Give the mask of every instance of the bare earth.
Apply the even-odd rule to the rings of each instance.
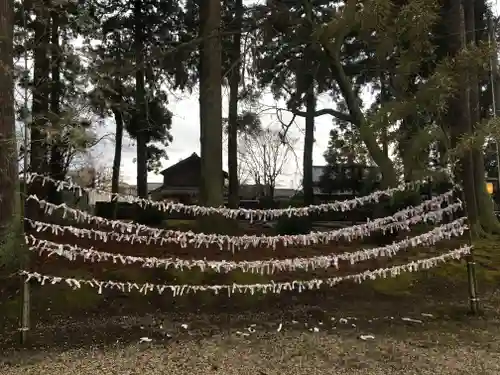
[[[379,286],[396,294],[375,292],[372,286],[340,285],[334,289],[315,294],[307,293],[260,301],[250,307],[238,307],[239,299],[233,297],[210,308],[198,309],[189,304],[184,307],[172,303],[158,307],[146,305],[151,300],[142,296],[129,296],[124,300],[114,299],[101,303],[97,312],[78,311],[70,314],[67,308],[72,302],[49,304],[51,289],[56,297],[62,293],[54,288],[40,288],[33,304],[37,306],[29,349],[21,349],[16,343],[17,335],[15,323],[3,324],[0,314],[0,375],[127,375],[186,374],[297,375],[301,374],[370,375],[413,374],[452,375],[500,375],[500,312],[499,271],[490,267],[486,276],[481,268],[484,281],[480,282],[482,315],[473,317],[467,315],[467,288],[464,265],[458,264],[445,273],[453,276],[453,283],[446,283],[435,274],[423,273],[408,286],[403,276]],[[488,259],[490,264],[499,264],[497,260]]]
[[[201,337],[199,324],[192,323],[186,328],[182,326],[181,321],[157,323],[147,326],[152,317],[131,318],[128,329],[133,325],[138,331],[129,331],[129,337],[118,338],[115,344],[103,346],[91,345],[82,348],[65,350],[47,349],[32,351],[7,351],[0,359],[0,375],[30,374],[49,375],[172,374],[329,374],[454,374],[500,374],[500,321],[495,313],[479,318],[436,315],[431,316],[427,313],[414,314],[410,316],[365,316],[358,319],[352,316],[332,316],[326,321],[310,320],[306,323],[293,320],[284,323],[279,333],[280,321],[263,323],[257,319],[256,323],[240,322],[240,327],[227,329],[209,337]],[[85,327],[75,327],[70,325],[62,329],[69,337]],[[123,325],[127,318],[120,317],[108,324]],[[141,337],[151,338],[151,342],[140,342]],[[360,336],[370,334],[374,337],[363,340]]]

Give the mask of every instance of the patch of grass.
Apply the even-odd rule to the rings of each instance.
[[[165,220],[167,221],[163,221],[161,227],[171,230],[177,230],[185,232],[190,231],[196,232],[198,231],[199,223],[195,220]]]
[[[39,286],[32,288],[33,300],[41,309],[45,310],[49,309],[55,312],[71,313],[73,311],[78,311],[89,310],[98,307],[100,303],[104,300],[104,296],[97,293],[95,289],[83,285],[81,289],[73,289],[64,284],[59,284],[49,287]],[[61,270],[60,275],[80,279],[92,279],[93,275],[87,271],[81,270],[73,270],[71,273]]]
[[[170,220],[166,220],[165,223],[166,225],[171,227],[184,226],[195,226],[196,224],[196,220],[188,219],[183,220],[179,219],[168,219]]]
[[[66,289],[58,291],[57,295],[58,295],[56,302],[59,305],[63,308],[65,312],[70,311],[78,311],[96,308],[103,300],[103,296],[99,294],[94,290],[86,287],[81,289],[75,290],[68,289],[64,287]]]
[[[151,282],[151,273],[146,270],[142,268],[125,267],[119,268],[107,271],[106,274],[106,279],[117,281],[127,282],[129,281],[137,283],[142,283]]]
[[[491,283],[498,284],[500,281],[500,238],[490,238],[488,239],[483,239],[474,241],[474,256],[476,263],[476,272],[479,280],[481,280],[487,283]]]
[[[410,295],[413,293],[422,293],[421,287],[428,289],[439,289],[453,288],[459,289],[466,286],[468,282],[466,260],[458,262],[449,262],[427,271],[421,271],[413,273],[404,273],[395,278],[379,279],[375,280],[369,284],[376,292],[391,296],[399,296]],[[497,285],[500,281],[500,238],[492,238],[488,239],[484,239],[474,242],[474,257],[476,264],[475,269],[478,283],[482,289],[489,285]],[[455,290],[450,289],[450,293]],[[448,250],[442,250],[443,253]]]
[[[155,270],[155,276],[157,276],[159,280],[165,280],[165,282],[175,284],[202,284],[209,277],[208,273],[203,272],[198,268],[196,267],[190,270],[185,269],[183,270],[179,269],[171,268],[167,270]]]
[[[378,293],[390,296],[405,296],[411,294],[411,290],[417,279],[417,275],[407,272],[409,273],[403,273],[397,277],[380,278],[372,281],[370,284],[374,291]]]
[[[19,316],[20,312],[20,298],[21,297],[17,296],[14,298],[12,298],[7,301],[3,301],[3,303],[0,303],[0,315],[7,319],[15,319]]]
[[[256,274],[248,272],[235,271],[228,274],[226,279],[225,279],[224,283],[229,284],[249,284],[268,283],[272,278],[272,276],[266,275]],[[248,308],[252,307],[256,305],[267,297],[267,295],[259,292],[252,295],[248,293],[244,294],[237,293],[231,297],[238,305],[244,307]]]

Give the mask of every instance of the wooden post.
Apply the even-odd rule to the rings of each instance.
[[[471,247],[470,254],[467,258],[467,268],[469,291],[469,299],[470,313],[473,315],[477,315],[479,312],[479,300],[477,294],[477,281],[475,269],[474,251]]]
[[[22,276],[21,278],[22,305],[21,312],[21,325],[20,330],[21,334],[20,339],[22,345],[26,344],[28,340],[28,332],[30,329],[30,284]],[[28,189],[27,185],[28,157],[27,153],[24,154],[24,167],[23,196],[21,200],[21,226],[22,230],[20,232],[23,237],[25,228],[25,219],[27,211],[27,195]],[[27,116],[28,112],[27,103],[27,93],[25,93],[25,102],[23,110],[24,122],[24,144],[25,150],[28,150],[28,131]],[[22,254],[23,258],[23,264],[28,272],[30,263],[29,260],[30,255],[28,251],[27,257],[24,261],[24,254]],[[22,240],[22,246],[26,246]]]
[[[22,301],[21,322],[21,326],[20,330],[21,334],[21,344],[24,345],[28,342],[28,333],[30,329],[30,286],[29,282],[25,282],[24,278],[21,280],[22,284]]]
[[[477,315],[479,312],[479,302],[477,290],[476,263],[474,257],[473,241],[472,234],[472,230],[470,221],[468,222],[469,228],[467,235],[468,237],[468,245],[471,246],[470,254],[466,257],[467,267],[468,288],[470,315]],[[465,198],[465,194],[461,186],[461,197],[464,207],[463,212],[468,219],[468,213],[467,206]]]
[[[22,114],[24,125],[24,149],[25,151],[23,163],[23,196],[21,196],[21,226],[22,230],[20,232],[23,237],[26,228],[25,223],[25,219],[27,211],[27,197],[28,189],[27,176],[29,164],[29,153],[28,153],[30,142],[30,134],[28,128],[28,116],[29,112],[28,105],[28,88],[26,87],[24,91],[24,100]],[[30,326],[30,306],[31,302],[30,293],[30,284],[21,275],[21,287],[22,299],[20,337],[21,345],[25,345],[28,341]],[[29,251],[23,264],[26,268],[29,272]],[[26,30],[27,25],[24,8],[24,1],[23,4],[23,19],[24,29]],[[28,56],[26,55],[24,59],[24,68],[27,73],[28,71]],[[24,240],[20,243],[24,244]]]

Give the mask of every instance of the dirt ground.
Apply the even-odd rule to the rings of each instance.
[[[222,337],[197,342],[175,343],[168,345],[132,345],[122,348],[76,350],[62,353],[47,353],[11,366],[0,366],[0,372],[5,375],[30,374],[36,375],[83,374],[107,375],[114,374],[270,374],[371,374],[457,374],[500,374],[500,352],[497,343],[482,347],[478,340],[493,339],[483,331],[473,333],[477,338],[466,344],[462,343],[453,334],[413,335],[406,338],[395,338],[388,334],[380,335],[372,342],[365,342],[353,337],[323,333],[313,334],[309,333],[287,332],[270,337],[245,339],[233,337]]]
[[[184,374],[288,374],[350,374],[455,374],[500,374],[500,292],[497,287],[500,280],[500,271],[492,266],[500,263],[497,241],[477,250],[482,315],[467,316],[467,279],[463,261],[434,270],[358,285],[344,283],[333,289],[302,293],[283,293],[278,296],[252,296],[176,298],[107,294],[98,297],[90,288],[75,292],[64,286],[32,287],[32,327],[29,344],[23,347],[18,344],[17,318],[19,310],[19,292],[3,286],[3,296],[0,300],[0,375],[31,374],[35,375]],[[39,258],[31,267],[42,272],[88,278],[113,274],[109,277],[131,279],[132,274],[121,275],[108,264],[68,263],[63,260]],[[193,252],[207,254],[210,260],[225,255],[214,249],[192,249],[187,253],[173,248],[157,249],[108,243],[99,245],[101,250],[142,255],[193,257]],[[338,244],[336,249],[324,247],[301,249],[284,249],[279,257],[296,256],[299,251],[309,255],[348,250]],[[440,248],[418,249],[392,261],[403,264],[411,255],[422,257],[456,247],[448,241]],[[136,277],[172,277],[178,283],[180,275],[156,275],[139,268]],[[59,237],[59,241],[89,247],[96,244],[83,240]],[[276,256],[276,252],[268,254],[262,249],[253,255],[260,258]],[[363,267],[374,268],[389,264],[371,263]],[[250,252],[235,256],[248,257]],[[189,273],[190,283],[194,275]]]
[[[0,375],[34,374],[43,375],[75,374],[79,375],[140,374],[352,374],[500,374],[500,294],[493,289],[483,293],[482,314],[476,317],[468,316],[466,292],[449,298],[438,298],[445,290],[438,291],[435,296],[409,295],[392,296],[370,293],[366,287],[352,294],[324,296],[304,296],[304,300],[288,309],[257,306],[249,311],[233,311],[213,313],[157,312],[132,314],[127,311],[112,316],[95,314],[87,317],[49,315],[39,320],[32,333],[30,347],[22,349],[13,342],[19,334],[12,329],[3,336],[0,360]],[[366,292],[366,298],[359,298],[362,292]]]

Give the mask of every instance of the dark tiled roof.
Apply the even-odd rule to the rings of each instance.
[[[163,176],[168,175],[175,174],[184,169],[188,168],[197,169],[201,169],[201,158],[195,152],[188,157],[169,167],[160,172]],[[228,175],[229,174],[225,171],[222,172],[227,179]]]

